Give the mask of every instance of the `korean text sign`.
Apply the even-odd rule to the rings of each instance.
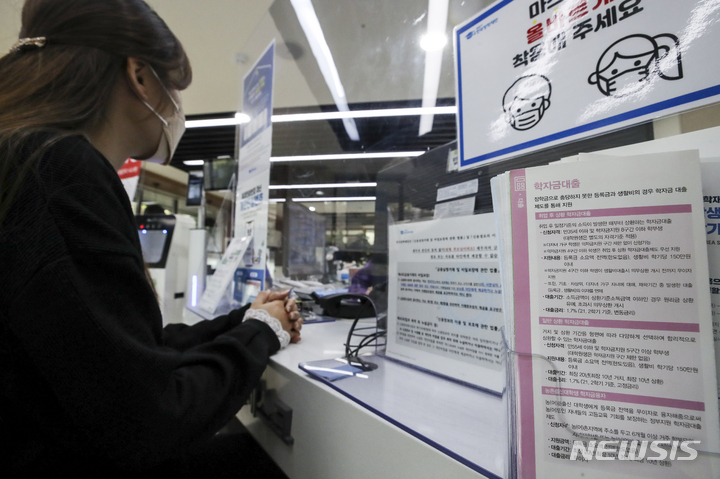
[[[243,112],[249,116],[251,120],[243,129],[241,147],[245,146],[260,133],[272,126],[271,121],[273,94],[274,58],[275,44],[273,41],[243,80]]]
[[[720,99],[720,56],[716,47],[720,42],[720,2],[707,0],[505,0],[497,3],[455,29],[455,43],[460,164],[463,169],[606,132],[715,102]]]

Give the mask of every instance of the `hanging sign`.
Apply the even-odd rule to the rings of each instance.
[[[273,99],[273,88],[275,43],[274,39],[255,64],[246,75],[243,80],[243,104],[242,111],[251,120],[240,128],[239,141],[240,149],[239,160],[238,183],[241,183],[244,179],[270,168],[270,160],[272,140],[272,124],[271,120]]]
[[[456,64],[460,168],[465,169],[617,129],[720,101],[720,57],[716,46],[720,43],[720,1],[709,0],[502,0],[456,28],[454,37]]]
[[[267,240],[269,205],[270,161],[272,142],[272,126],[271,119],[273,99],[273,86],[275,41],[273,40],[243,80],[243,112],[250,117],[250,121],[241,128],[239,134],[238,186],[236,191],[235,212],[235,237],[249,237],[250,243],[235,274],[235,288],[233,297],[236,302],[243,304],[253,300],[259,291],[266,289],[265,276],[267,256]]]
[[[250,238],[246,237],[235,237],[228,246],[214,274],[207,279],[207,284],[197,308],[212,318],[216,312],[228,290],[229,285],[233,279],[234,273],[241,262],[249,246]]]

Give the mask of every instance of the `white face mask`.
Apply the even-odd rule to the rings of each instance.
[[[163,132],[157,150],[147,161],[168,165],[170,162],[185,131],[185,117],[184,112],[160,80],[153,68],[149,67],[158,80],[163,89],[168,96],[175,107],[175,111],[171,117],[167,119],[163,118],[155,109],[142,99],[141,100],[160,120],[163,124]]]

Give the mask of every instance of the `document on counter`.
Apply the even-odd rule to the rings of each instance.
[[[497,240],[493,214],[470,216],[391,226],[389,230],[389,283],[387,356],[404,362],[499,394],[504,390],[505,378],[501,331],[503,315]]]
[[[705,229],[699,159],[696,151],[589,160],[581,155],[580,161],[512,171],[492,180],[502,255],[509,255],[511,284],[503,285],[514,306],[508,321],[517,355],[513,366],[512,391],[515,428],[521,429],[515,451],[520,478],[556,477],[575,478],[639,477],[643,478],[718,477],[711,459],[694,451],[718,452],[720,445],[716,376]]]

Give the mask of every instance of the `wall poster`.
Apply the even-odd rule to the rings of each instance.
[[[713,0],[505,0],[496,3],[455,29],[454,40],[457,84],[460,169],[465,169],[617,129],[716,102],[720,99],[720,64],[717,46],[720,42],[720,3]]]

